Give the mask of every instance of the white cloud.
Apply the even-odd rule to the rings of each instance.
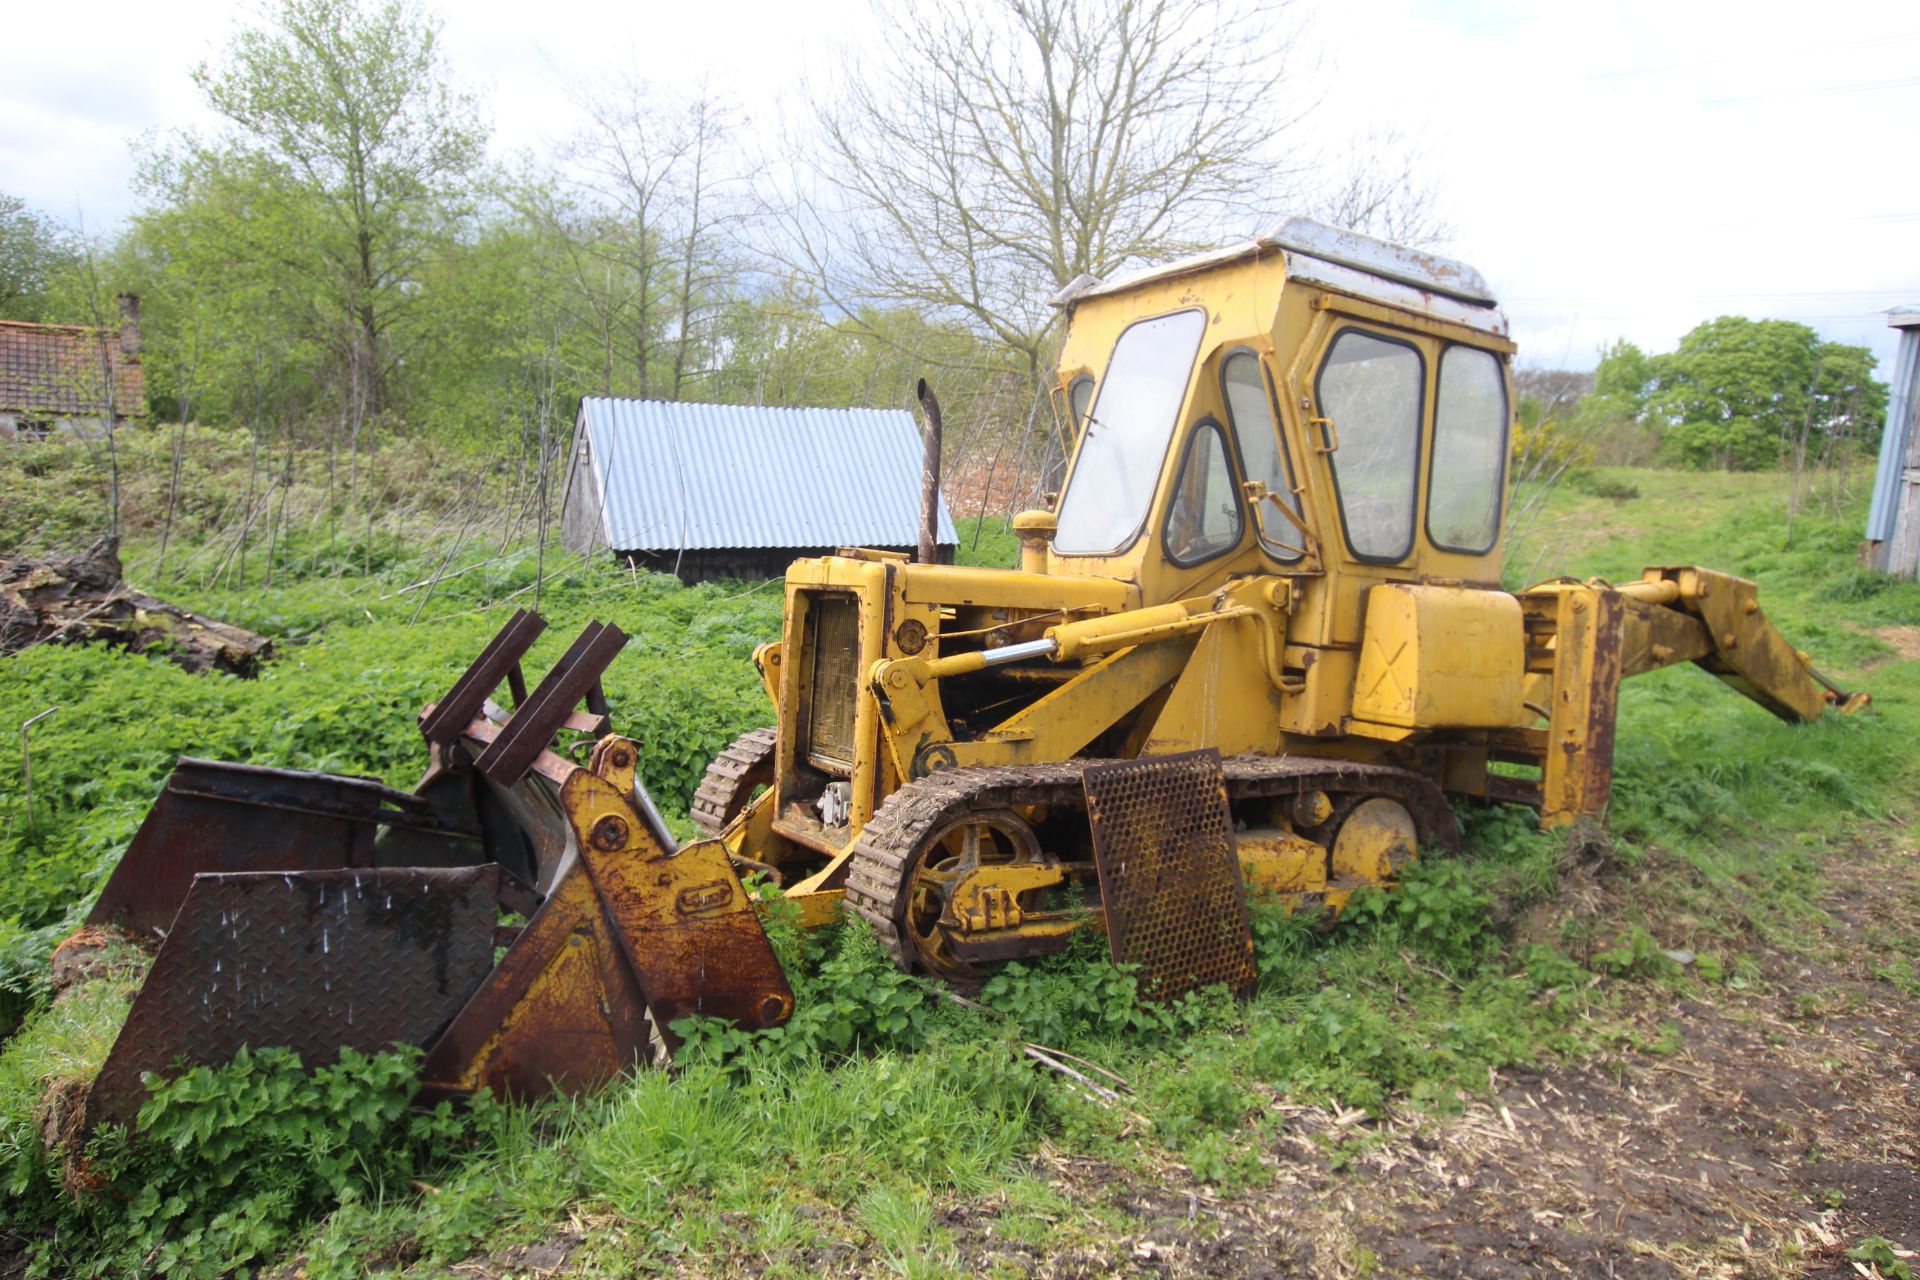
[[[1391,128],[1421,144],[1458,233],[1451,250],[1482,268],[1506,300],[1524,361],[1589,364],[1599,343],[1623,334],[1651,349],[1669,348],[1695,322],[1725,312],[1803,319],[1831,337],[1893,350],[1879,310],[1920,299],[1920,176],[1896,143],[1920,106],[1920,18],[1895,0],[1754,0],[1736,7],[1694,0],[1534,5],[1423,0],[1330,0],[1312,10],[1325,90],[1308,132],[1325,141]],[[884,25],[861,0],[636,6],[596,0],[469,0],[444,7],[446,50],[456,72],[483,90],[499,153],[542,149],[571,130],[567,83],[613,65],[634,69],[671,93],[704,76],[737,100],[760,136],[777,127],[801,79],[831,88],[839,71],[838,40],[884,40]],[[55,215],[103,229],[132,210],[130,138],[209,122],[188,75],[253,8],[217,0],[193,8],[123,2],[28,6],[10,19],[14,48],[33,51],[0,85],[0,186]]]

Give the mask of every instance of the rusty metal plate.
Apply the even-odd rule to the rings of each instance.
[[[169,928],[196,875],[273,870],[304,871],[373,865],[375,832],[381,823],[414,816],[422,806],[416,798],[370,779],[182,757],[87,918],[89,924],[112,924],[147,937]]]
[[[793,991],[724,845],[716,840],[698,841],[677,849],[642,788],[635,786],[635,808],[611,785],[587,771],[577,771],[561,789],[560,798],[578,830],[593,833],[579,851],[612,932],[643,993],[656,1028],[671,1048],[676,1047],[672,1024],[693,1015],[722,1018],[750,1030],[784,1024],[794,1011]]]
[[[1221,982],[1244,996],[1256,983],[1247,903],[1232,828],[1220,756],[1210,750],[1092,765],[1084,771],[1083,782],[1114,962],[1138,965],[1142,993],[1151,1000],[1164,1001]]]
[[[571,1093],[599,1086],[651,1060],[652,1036],[644,994],[615,941],[588,874],[577,865],[533,916],[490,975],[431,1048],[420,1069],[425,1088],[446,1095],[486,1089],[498,1095],[529,1100],[559,1089]]]
[[[291,1047],[309,1066],[332,1061],[342,1046],[371,1053],[396,1043],[426,1045],[460,1009],[492,969],[499,868],[341,870],[197,876],[88,1098],[87,1124],[133,1120],[145,1095],[141,1072],[171,1072],[179,1059],[198,1064],[225,1063],[242,1045]]]

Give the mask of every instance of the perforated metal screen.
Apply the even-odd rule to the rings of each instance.
[[[424,1045],[456,1014],[491,970],[500,871],[492,865],[462,868],[357,869],[196,876],[87,1102],[89,1123],[132,1120],[146,1096],[142,1072],[170,1072],[176,1058],[209,1064],[227,1061],[244,1045],[289,1047],[310,1067],[332,1063],[342,1045],[371,1053],[394,1043]]]
[[[1210,750],[1088,766],[1082,776],[1114,961],[1138,965],[1142,991],[1150,1000],[1165,1001],[1220,982],[1245,995],[1256,982],[1247,904],[1231,824],[1225,781],[1218,752]]]

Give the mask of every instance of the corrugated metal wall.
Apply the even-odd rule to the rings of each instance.
[[[582,402],[576,451],[589,449],[592,476],[576,475],[569,489],[562,536],[577,551],[598,543],[622,551],[913,545],[917,538],[923,445],[918,422],[905,410],[779,408],[593,398]],[[938,540],[945,545],[958,541],[945,502],[941,503]]]
[[[1891,313],[1889,323],[1902,331],[1892,373],[1887,415],[1866,531],[1871,565],[1899,576],[1915,577],[1920,563],[1920,310],[1907,308]]]

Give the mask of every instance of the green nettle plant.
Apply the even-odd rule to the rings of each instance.
[[[474,1122],[472,1112],[456,1112],[448,1102],[427,1111],[414,1107],[419,1051],[411,1048],[367,1056],[345,1048],[335,1063],[309,1071],[295,1054],[284,1049],[245,1050],[219,1068],[197,1067],[174,1079],[146,1078],[152,1092],[131,1133],[118,1127],[101,1131],[87,1148],[84,1177],[96,1189],[67,1203],[59,1217],[91,1239],[92,1267],[102,1273],[221,1277],[274,1254],[300,1225],[337,1206],[388,1195],[468,1139]],[[41,1264],[56,1272],[66,1265],[57,1236],[42,1247]]]

